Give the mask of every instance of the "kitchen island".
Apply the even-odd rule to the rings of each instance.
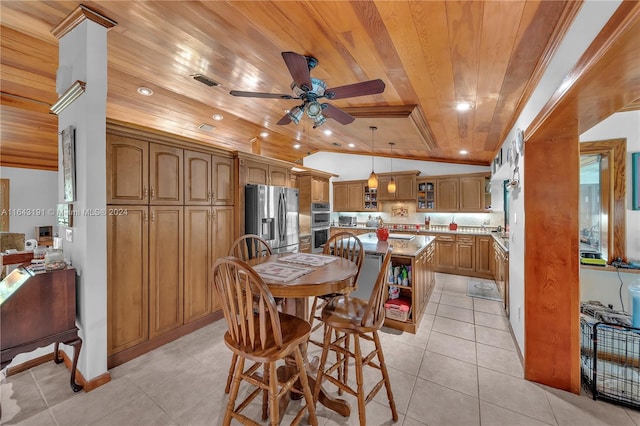
[[[392,248],[391,267],[387,274],[385,293],[387,300],[393,295],[411,308],[407,313],[391,308],[386,309],[385,326],[415,334],[432,292],[435,284],[434,261],[435,238],[431,236],[398,234],[390,234],[388,241],[378,241],[375,232],[357,235],[363,244],[366,254],[361,277],[369,277],[364,279],[359,279],[359,290],[353,294],[357,297],[363,297],[362,292],[366,292],[366,286],[371,284],[372,277],[378,272],[374,265],[379,264],[374,258],[384,253],[389,244]]]

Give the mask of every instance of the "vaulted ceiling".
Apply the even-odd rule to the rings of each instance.
[[[117,22],[108,33],[108,82],[107,117],[191,138],[229,149],[250,152],[259,146],[263,155],[294,162],[313,151],[336,151],[371,155],[373,141],[376,155],[389,155],[389,142],[394,142],[393,155],[406,158],[489,165],[546,67],[548,61],[582,3],[572,1],[505,1],[157,1],[82,2],[85,6]],[[1,36],[1,145],[1,165],[57,169],[57,117],[48,111],[57,98],[55,81],[58,64],[58,41],[50,31],[81,4],[76,1],[4,1],[0,2]],[[232,90],[290,94],[292,78],[280,53],[290,51],[317,58],[318,64],[310,73],[333,87],[381,78],[385,85],[384,93],[326,101],[356,117],[352,124],[343,125],[332,119],[315,130],[311,119],[304,117],[299,124],[277,125],[286,110],[300,103],[293,100],[235,97],[228,94]],[[193,79],[195,73],[205,76],[221,84],[212,88]],[[462,101],[471,103],[472,109],[459,113],[454,106]],[[153,96],[145,97],[136,92],[141,85],[153,89]],[[203,123],[216,127],[208,132],[197,127]],[[224,120],[214,121],[213,114],[222,114]],[[378,128],[373,138],[369,126]]]

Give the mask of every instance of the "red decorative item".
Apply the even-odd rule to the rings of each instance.
[[[459,226],[455,223],[450,223],[449,226],[449,230],[453,230],[451,231],[457,230],[457,226]]]
[[[387,241],[387,240],[389,236],[389,230],[386,228],[381,227],[376,230],[376,233],[378,240],[383,241]]]

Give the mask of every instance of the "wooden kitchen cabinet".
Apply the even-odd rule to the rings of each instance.
[[[456,268],[458,272],[466,275],[475,273],[475,264],[476,260],[475,247],[475,237],[467,235],[456,235],[456,262],[457,260]]]
[[[183,205],[183,149],[154,143],[149,143],[149,203],[155,205]]]
[[[392,174],[379,174],[378,195],[378,201],[399,201],[408,200],[415,201],[416,197],[416,177],[420,172],[416,170],[413,171],[399,172]],[[396,184],[396,190],[394,193],[390,193],[387,189],[388,184],[393,176]]]
[[[435,198],[436,182],[435,178],[417,178],[416,183],[416,212],[432,212],[436,210],[436,200]]]
[[[149,222],[149,337],[153,338],[179,327],[184,323],[183,310],[183,298],[184,290],[183,286],[184,230],[184,212],[182,206],[151,206]]]
[[[256,161],[246,159],[244,162],[244,173],[247,184],[257,184],[281,186],[290,186],[290,168],[285,167],[269,163],[265,161]]]
[[[442,212],[484,212],[486,203],[485,190],[485,174],[472,174],[468,175],[462,175],[442,176],[436,177],[435,211]]]
[[[106,171],[107,191],[107,204],[148,204],[149,200],[149,143],[117,134],[107,133],[107,167]]]
[[[325,178],[320,178],[311,176],[311,202],[322,202],[329,203],[329,179]]]
[[[501,247],[500,244],[494,241],[493,245],[494,251],[494,268],[496,285],[503,299],[503,307],[508,318],[510,314],[509,309],[509,259],[508,252]]]
[[[184,159],[185,204],[192,205],[230,205],[234,204],[234,177],[233,158],[226,157],[188,150],[185,150]]]
[[[107,220],[107,323],[107,352],[109,356],[147,341],[149,336],[149,287],[148,272],[149,250],[148,237],[149,229],[148,225],[149,207],[129,205],[127,209],[127,215],[108,215]]]
[[[437,235],[435,242],[436,247],[435,250],[436,271],[439,272],[455,274],[457,270],[456,249],[456,244],[455,235],[451,234],[452,235]]]
[[[358,212],[364,210],[364,188],[366,184],[366,181],[342,181],[333,183],[334,194],[333,211],[336,212]]]
[[[493,244],[493,239],[490,235],[484,236],[476,235],[476,262],[475,275],[484,278],[494,278]]]

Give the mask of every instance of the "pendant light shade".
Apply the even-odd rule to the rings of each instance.
[[[378,187],[378,178],[374,171],[374,133],[376,129],[377,131],[377,127],[373,126],[369,127],[372,133],[372,171],[368,179],[368,186],[370,190],[376,190]]]
[[[387,189],[388,193],[395,193],[396,191],[396,184],[394,179],[392,175],[391,179],[388,184]],[[391,172],[393,172],[392,160],[393,158],[393,147],[395,143],[391,142],[389,144],[391,148]]]

